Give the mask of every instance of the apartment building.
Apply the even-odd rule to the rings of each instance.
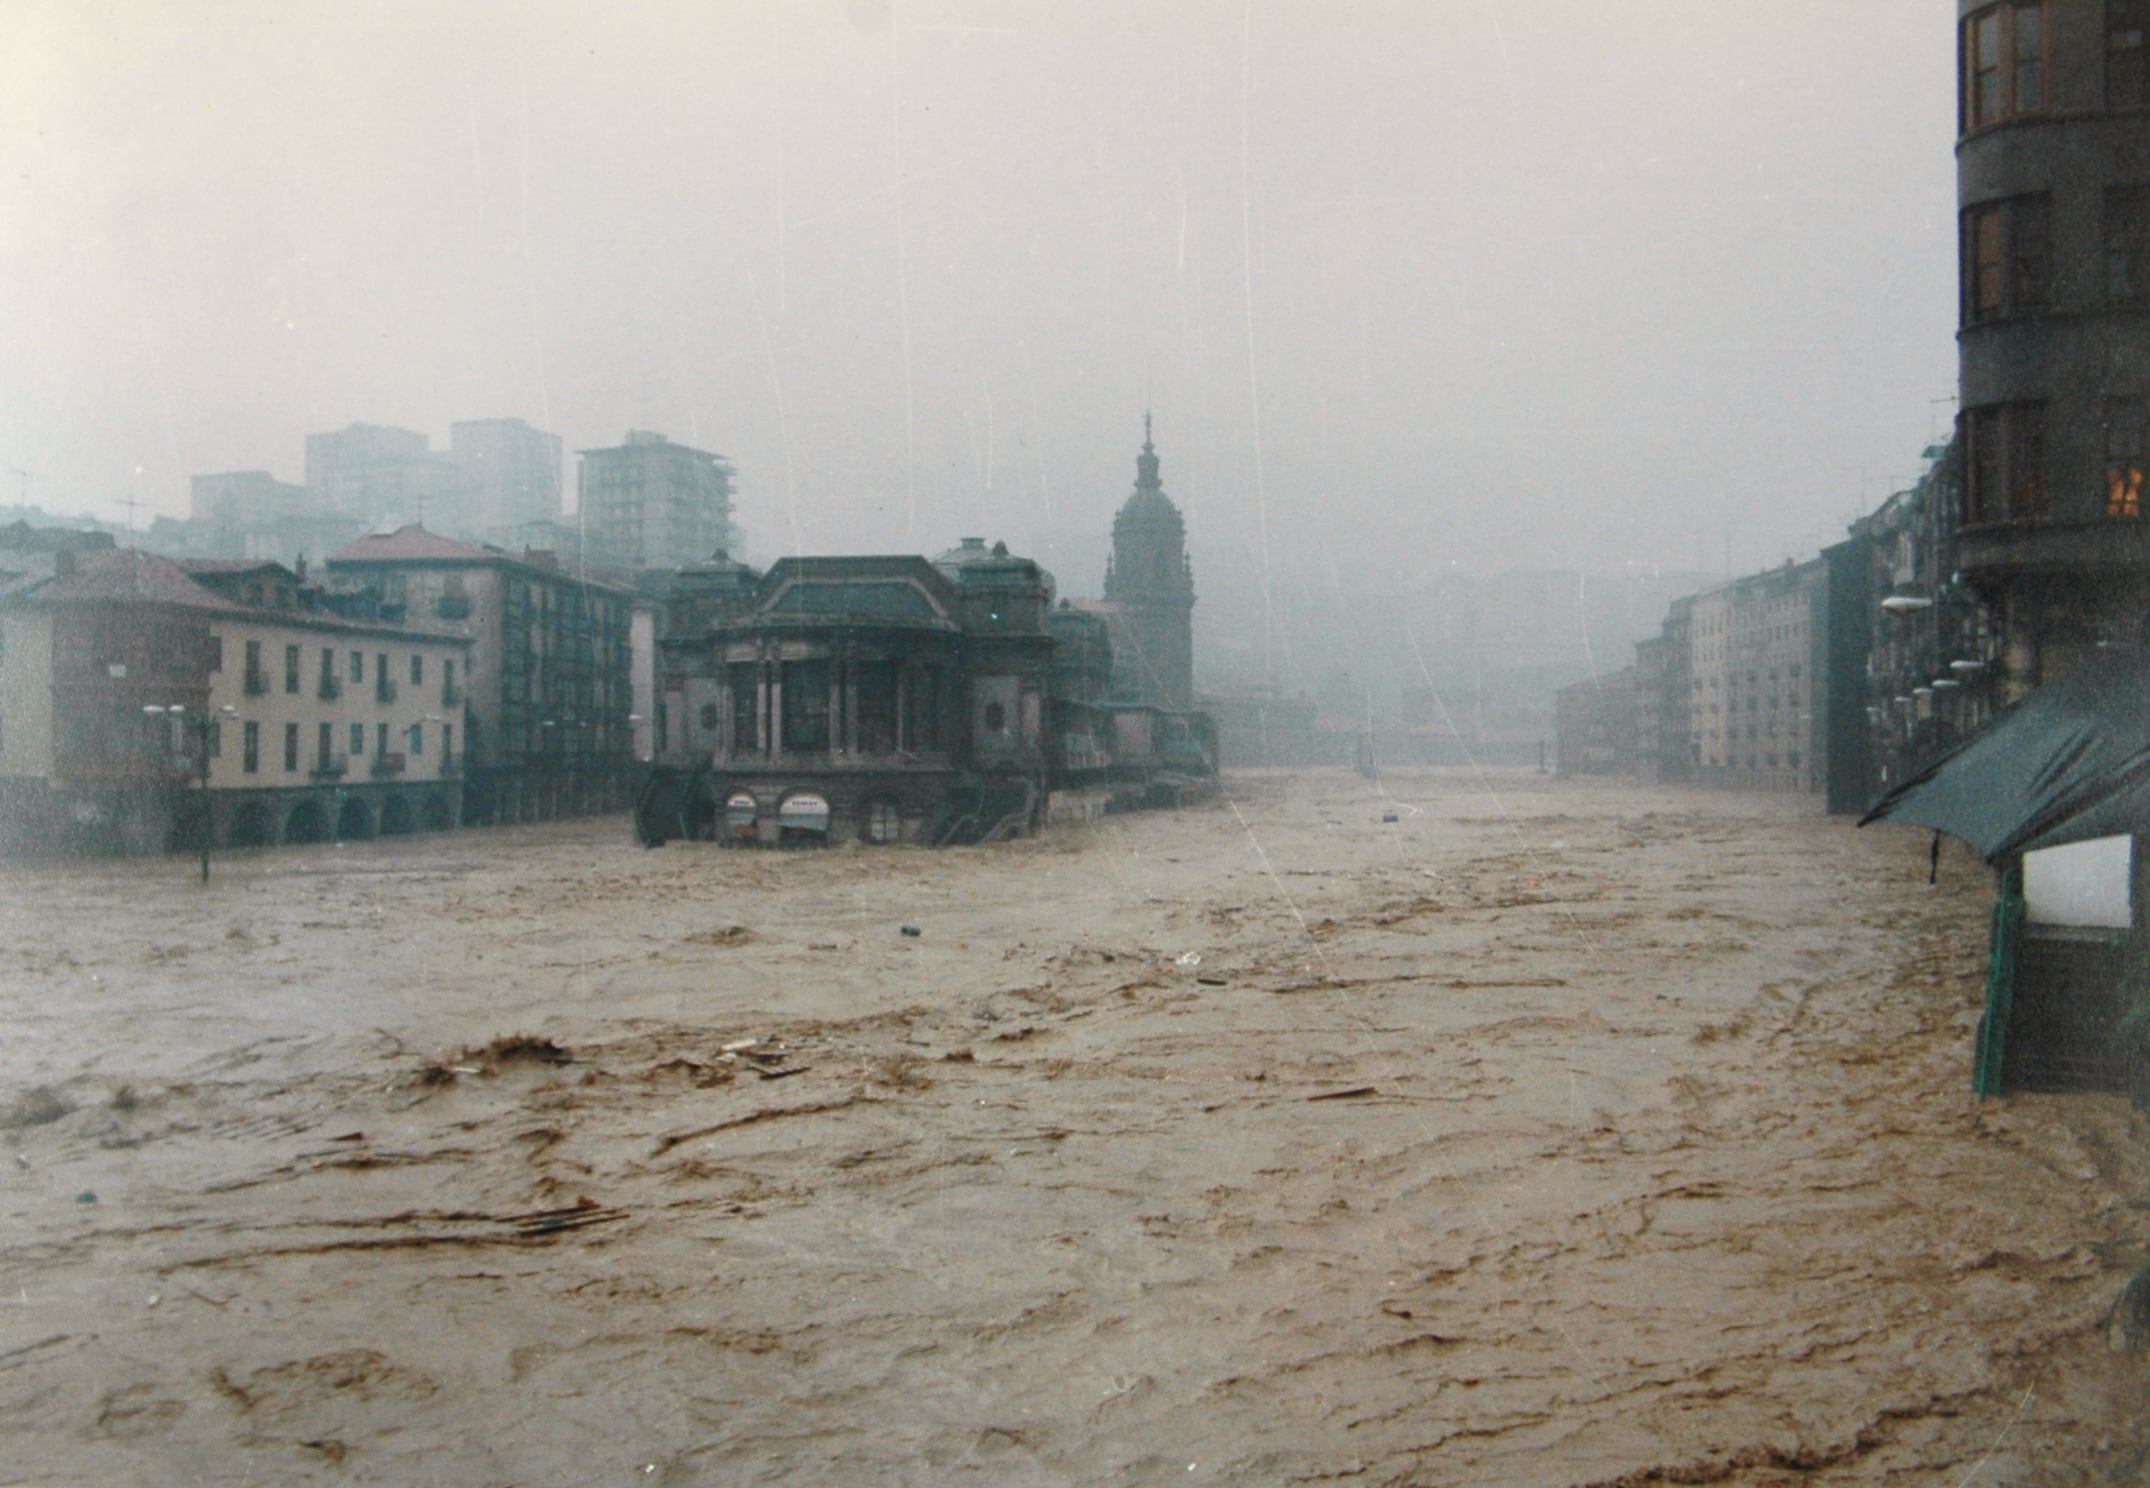
[[[467,714],[463,818],[472,823],[538,820],[625,807],[635,765],[631,624],[637,597],[631,590],[564,572],[551,553],[528,551],[519,556],[446,538],[415,524],[357,539],[330,556],[329,577],[350,587],[360,601],[356,611],[393,623],[440,627],[468,640],[471,655],[462,683]]]
[[[1821,790],[1825,765],[1819,753],[1825,709],[1822,687],[1827,594],[1826,569],[1819,559],[1759,573],[1692,597],[1681,616],[1687,653],[1687,734],[1694,779],[1703,784],[1749,790],[1809,792]]]
[[[1965,578],[1998,613],[2003,643],[2000,700],[2008,702],[2108,647],[2150,645],[2150,535],[2143,490],[2150,417],[2150,4],[2137,0],[1958,0],[1960,84],[1956,157],[1961,245],[1959,346],[1964,470],[1959,560]]]
[[[356,839],[452,825],[459,817],[463,724],[458,677],[467,670],[468,642],[459,636],[392,625],[352,623],[309,607],[309,591],[294,571],[272,563],[208,562],[198,572],[154,554],[108,548],[0,555],[0,849],[18,853],[151,852],[206,842],[218,846]]]
[[[577,514],[586,535],[586,550],[591,562],[634,572],[650,569],[675,569],[737,546],[732,520],[733,468],[722,456],[676,444],[660,433],[631,429],[620,446],[578,451]]]

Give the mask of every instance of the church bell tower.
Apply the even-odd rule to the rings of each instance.
[[[1162,488],[1149,415],[1145,414],[1145,439],[1138,456],[1136,486],[1113,520],[1113,551],[1105,573],[1104,598],[1116,609],[1114,691],[1119,697],[1182,712],[1193,707],[1191,614],[1195,599],[1183,518]]]

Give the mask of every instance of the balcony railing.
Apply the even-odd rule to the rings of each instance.
[[[348,768],[348,760],[346,756],[337,755],[317,761],[310,773],[312,778],[318,780],[339,779],[346,775]]]
[[[325,673],[320,677],[317,692],[318,698],[325,701],[340,699],[343,690],[341,679],[333,673]]]
[[[461,704],[463,697],[462,690],[458,684],[451,682],[444,682],[441,691],[440,701],[443,706],[453,707]]]
[[[245,695],[252,697],[264,696],[269,692],[270,684],[269,675],[262,669],[249,669],[244,676],[243,686]]]
[[[406,757],[402,752],[377,753],[373,758],[371,773],[376,777],[382,777],[403,774],[406,766]]]
[[[376,701],[383,704],[395,701],[398,695],[398,683],[391,677],[377,674],[375,688]]]

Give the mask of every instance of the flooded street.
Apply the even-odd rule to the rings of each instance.
[[[1805,801],[1435,773],[1227,777],[1225,797],[1195,810],[1110,818],[984,849],[761,854],[634,846],[621,818],[222,857],[207,888],[182,858],[0,873],[0,1454],[6,1482],[811,1483],[2073,1484],[2145,1481],[2150,1465],[2150,1361],[2106,1350],[2105,1312],[2150,1243],[2150,1145],[2118,1096],[1970,1098],[1990,887],[1981,867],[1952,851],[1929,889],[1924,836],[1818,816]]]

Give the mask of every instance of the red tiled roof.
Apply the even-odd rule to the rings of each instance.
[[[275,569],[291,572],[285,565],[270,559],[222,558],[185,558],[177,560],[188,574],[204,573],[217,574],[248,573],[268,569]]]
[[[420,559],[478,561],[505,556],[498,551],[478,547],[426,531],[420,524],[407,524],[390,534],[369,533],[356,539],[331,555],[329,562],[388,561]]]
[[[77,552],[73,574],[58,574],[38,592],[37,598],[46,603],[125,602],[171,605],[228,613],[249,614],[254,612],[217,594],[195,581],[173,560],[134,549]]]

